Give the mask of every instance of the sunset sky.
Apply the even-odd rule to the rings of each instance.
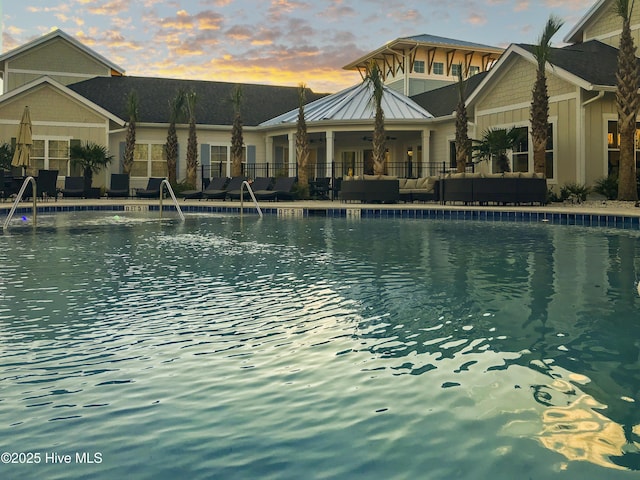
[[[127,75],[153,76],[295,86],[302,82],[318,92],[335,92],[360,81],[359,74],[342,70],[344,65],[398,37],[429,34],[503,47],[513,43],[535,43],[551,12],[565,19],[565,26],[554,39],[554,45],[561,45],[563,38],[597,0],[374,0],[360,1],[336,0],[0,0],[2,7],[2,51],[5,52],[58,27],[125,69]]]

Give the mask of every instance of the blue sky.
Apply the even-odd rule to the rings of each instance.
[[[302,81],[317,92],[334,92],[358,82],[359,74],[341,69],[346,64],[398,37],[429,34],[505,47],[512,43],[535,43],[551,12],[565,20],[565,26],[554,39],[554,45],[561,45],[563,38],[597,0],[375,0],[359,1],[337,0],[1,0],[2,6],[2,52],[7,51],[55,28],[60,28],[125,69],[128,75],[156,76],[295,86]]]

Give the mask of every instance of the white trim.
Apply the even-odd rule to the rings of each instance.
[[[523,109],[524,108],[531,108],[531,101],[515,104],[509,105],[483,110],[479,110],[476,112],[476,116],[483,116],[506,112]],[[576,93],[569,93],[567,94],[558,95],[553,97],[549,97],[549,104],[559,102],[570,100],[578,99]]]
[[[593,16],[597,13],[607,0],[598,0],[598,2],[591,7],[587,12],[579,21],[569,32],[564,38],[564,42],[569,43],[574,43],[573,37],[579,33]],[[582,41],[584,36],[584,32],[579,40]]]
[[[44,71],[33,70],[23,69],[18,69],[8,68],[7,71],[8,74],[14,73],[39,75],[48,76],[70,77],[89,78],[87,79],[95,78],[100,75],[93,74],[77,73],[66,72]]]
[[[31,125],[48,126],[64,127],[91,128],[101,128],[105,126],[105,122],[108,126],[108,121],[103,122],[99,123],[87,123],[65,122],[53,122],[37,121],[33,121]],[[20,121],[16,120],[0,119],[0,125],[19,125]]]
[[[126,122],[98,105],[94,103],[53,79],[47,76],[43,76],[8,92],[0,97],[0,106],[6,102],[35,88],[43,84],[48,84],[55,89],[60,91],[86,107],[122,126],[126,125]]]
[[[10,51],[0,55],[0,62],[6,62],[12,58],[17,56],[27,51],[45,43],[57,37],[64,39],[83,52],[109,68],[122,74],[126,73],[124,69],[96,52],[77,40],[73,37],[61,30],[57,29],[32,41],[24,44]]]

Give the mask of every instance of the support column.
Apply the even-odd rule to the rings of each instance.
[[[273,176],[275,175],[274,166],[274,162],[273,155],[274,157],[273,140],[273,136],[267,135],[265,139],[265,162],[269,167],[270,175]]]
[[[326,156],[327,176],[335,177],[334,166],[334,161],[335,163],[334,154],[334,132],[330,130],[325,132]]]
[[[289,176],[296,176],[296,152],[295,137],[295,133],[288,133],[287,135],[289,147],[289,153],[288,157],[289,167]]]
[[[430,167],[432,167],[431,163],[430,152],[430,140],[431,130],[422,130],[421,134],[422,150],[422,156],[421,160],[422,164],[422,172],[430,172]]]

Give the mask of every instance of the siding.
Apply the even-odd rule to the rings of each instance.
[[[589,40],[596,39],[615,47],[619,46],[619,33],[622,27],[622,23],[620,17],[616,15],[612,7],[613,2],[609,2],[609,6],[605,6],[600,14],[595,16],[591,21],[590,24],[585,27],[584,32],[585,41]],[[632,33],[637,46],[640,37],[640,33],[637,29],[640,24],[640,9],[634,8],[631,19]]]
[[[585,110],[585,139],[587,147],[585,153],[585,175],[587,184],[592,184],[597,180],[605,176],[607,171],[607,146],[606,142],[607,126],[607,121],[604,117],[609,117],[613,120],[617,119],[617,114],[615,104],[615,96],[612,94],[607,94],[602,100],[589,104]]]
[[[76,73],[107,76],[111,74],[109,68],[98,61],[61,38],[55,38],[50,41],[36,48],[27,51],[11,60],[9,64],[9,69],[22,69],[31,70]]]

